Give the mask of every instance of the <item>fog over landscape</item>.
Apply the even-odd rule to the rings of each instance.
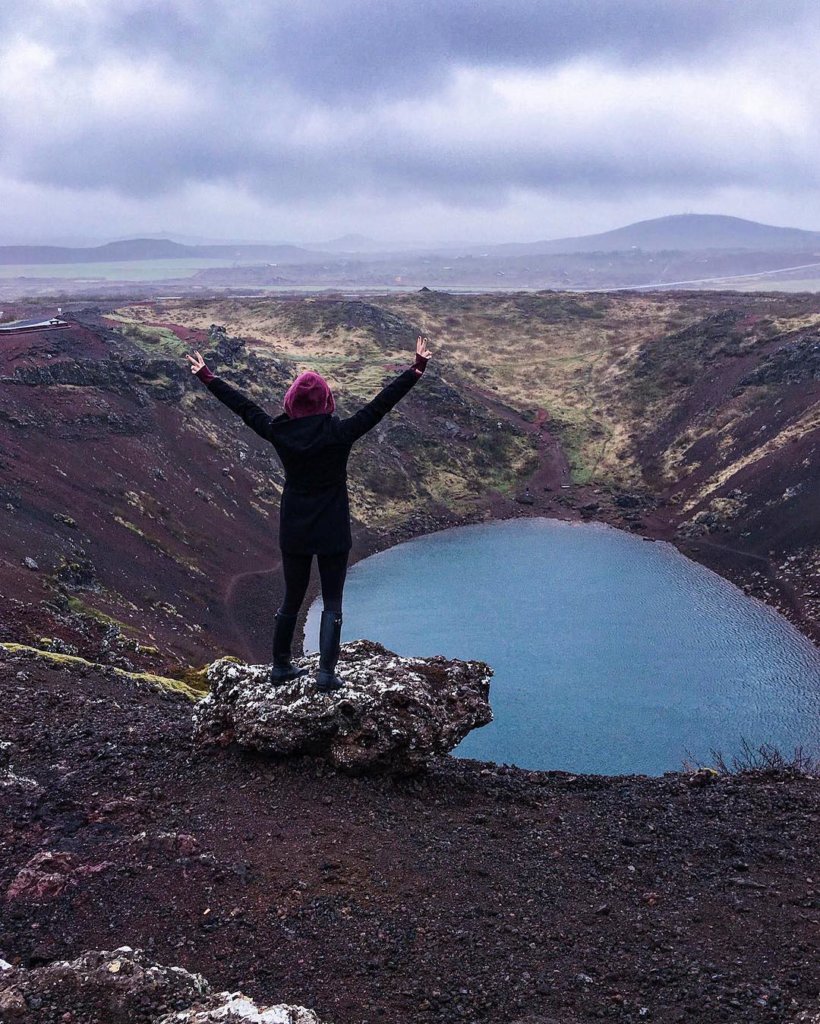
[[[817,67],[820,15],[817,4],[795,0],[776,6],[766,0],[733,3],[584,0],[578,3],[470,0],[365,3],[263,2],[108,0],[11,0],[0,7],[0,242],[86,245],[152,233],[195,241],[321,242],[355,231],[384,245],[529,241],[609,230],[636,220],[686,212],[726,214],[805,229],[820,229],[820,72]]]

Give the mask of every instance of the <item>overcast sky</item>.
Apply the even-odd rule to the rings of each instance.
[[[0,7],[0,242],[98,240],[159,231],[217,239],[318,241],[354,231],[386,241],[533,240],[605,230],[634,220],[680,212],[726,213],[797,227],[820,228],[820,3],[814,0],[274,0],[2,0]]]

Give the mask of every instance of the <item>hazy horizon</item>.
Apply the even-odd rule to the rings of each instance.
[[[160,6],[150,0],[10,0],[0,11],[0,244],[88,244],[139,236],[191,236],[211,240],[316,244],[350,234],[363,234],[386,246],[524,242],[604,232],[640,220],[686,212],[735,215],[768,224],[820,230],[820,74],[813,56],[820,41],[820,8],[807,0],[751,0],[739,5],[700,0],[582,0],[570,6],[554,0],[438,0],[288,4],[250,0],[239,9],[224,0],[171,0]]]
[[[313,241],[289,238],[245,238],[227,237],[219,238],[179,234],[169,230],[135,232],[129,235],[93,238],[79,236],[53,239],[41,239],[21,243],[0,241],[0,246],[16,244],[73,248],[90,248],[113,243],[138,239],[171,240],[184,245],[289,245],[321,248],[321,242],[331,245],[345,241],[359,239],[374,251],[388,251],[390,243],[354,232],[341,236]],[[487,241],[471,242],[460,239],[448,239],[437,242],[426,241],[415,244],[408,241],[396,243],[398,249],[451,248],[456,249],[460,246],[475,246]],[[485,244],[508,243],[530,243],[554,240],[540,236],[531,238],[497,239]],[[617,224],[600,232],[587,233],[593,236],[633,225]],[[801,230],[809,230],[796,225],[764,225],[762,226]],[[673,214],[664,216],[686,216],[687,214]],[[754,224],[749,218],[737,218]]]

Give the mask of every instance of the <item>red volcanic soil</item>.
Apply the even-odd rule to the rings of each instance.
[[[606,778],[531,771],[441,757],[427,774],[405,780],[339,775],[308,758],[281,763],[227,749],[208,754],[191,750],[191,704],[184,698],[112,677],[109,670],[55,666],[38,659],[6,656],[0,666],[3,735],[12,742],[11,768],[43,786],[42,793],[5,788],[0,811],[0,958],[30,966],[95,948],[143,947],[158,961],[202,972],[216,988],[241,989],[261,1003],[284,1001],[306,1005],[334,1024],[543,1020],[574,1024],[599,1020],[702,1024],[789,1021],[820,999],[817,939],[820,922],[820,789],[816,780],[794,774]]]
[[[215,449],[202,434],[188,429],[173,397],[148,400],[117,373],[121,343],[109,344],[107,332],[76,324],[68,331],[2,338],[2,372],[50,370],[59,362],[80,361],[99,365],[102,379],[53,387],[0,381],[0,422],[5,427],[0,455],[4,472],[0,492],[0,510],[5,538],[0,584],[8,600],[2,609],[2,639],[33,642],[39,629],[79,646],[81,653],[98,654],[99,638],[78,633],[75,620],[60,604],[54,586],[61,562],[86,557],[93,564],[95,580],[72,594],[135,629],[143,641],[162,650],[162,662],[152,666],[143,651],[136,662],[154,668],[197,664],[228,649],[245,656],[250,653],[220,605],[225,580],[239,572],[269,573],[270,592],[256,597],[260,613],[275,603],[278,559],[275,524],[261,514],[248,514],[255,482],[253,471],[233,470],[236,460],[228,434]],[[20,568],[24,557],[33,558],[40,570]],[[144,510],[135,508],[133,501],[144,501]],[[73,525],[54,517],[69,516]]]
[[[158,961],[202,972],[216,988],[243,989],[260,1003],[285,1001],[313,1007],[329,1022],[444,1021],[587,1024],[596,1019],[701,1024],[790,1021],[820,1002],[818,782],[798,773],[607,778],[546,773],[441,757],[427,774],[405,781],[337,775],[310,758],[278,763],[229,749],[205,754],[191,749],[188,699],[119,677],[104,664],[175,674],[229,652],[254,661],[267,660],[271,617],[280,597],[275,490],[259,492],[279,471],[267,445],[193,386],[187,369],[129,347],[90,312],[65,331],[4,338],[0,344],[1,640],[39,645],[45,637],[100,664],[83,666],[0,652],[0,739],[11,741],[11,769],[42,787],[8,786],[0,755],[0,958],[30,966],[93,948],[145,947]],[[515,497],[489,493],[465,519],[434,505],[389,534],[356,525],[353,560],[416,534],[483,518],[538,515],[605,521],[652,538],[673,539],[683,550],[775,604],[816,637],[818,625],[802,576],[793,584],[781,568],[783,554],[811,541],[817,522],[807,487],[785,514],[779,500],[814,453],[811,436],[753,466],[741,480],[761,510],[748,537],[741,526],[687,540],[676,536],[682,490],[626,495],[606,487],[572,485],[559,437],[547,415],[528,421],[486,392],[472,389],[472,406],[532,434],[540,464]],[[785,421],[808,396],[796,386],[776,409],[752,414],[739,432],[738,446]],[[678,423],[675,409],[644,446],[646,478],[673,435],[701,413],[695,396]],[[742,379],[743,365],[728,361],[702,393],[703,409]],[[706,436],[692,458],[714,458]],[[112,620],[77,613],[86,604]],[[46,1009],[32,1024],[53,1024]]]
[[[709,510],[712,498],[727,498],[740,491],[747,501],[742,513],[721,523],[718,530],[699,537],[675,534],[672,539],[685,554],[727,576],[748,592],[775,606],[816,642],[820,642],[820,592],[817,586],[817,566],[806,561],[807,552],[820,548],[820,427],[804,431],[760,457],[747,458],[783,433],[817,402],[820,391],[817,363],[818,335],[814,327],[779,335],[755,345],[753,352],[710,362],[696,382],[640,442],[641,461],[646,482],[661,504],[668,505],[667,523],[675,530],[687,519]],[[766,399],[751,407],[734,421],[729,440],[712,427],[728,396],[743,396],[745,388],[760,381],[762,369],[779,365],[765,377],[773,387]],[[677,485],[659,484],[656,461],[686,427],[697,437],[682,459],[686,473]],[[721,468],[736,465],[734,472],[702,502],[683,515],[677,510]]]

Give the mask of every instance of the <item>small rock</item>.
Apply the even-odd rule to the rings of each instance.
[[[687,776],[687,783],[693,787],[700,787],[707,786],[717,781],[719,777],[719,773],[714,769],[706,767],[701,767]]]
[[[114,865],[107,861],[96,864],[79,864],[74,853],[45,851],[34,855],[18,873],[9,885],[6,895],[7,901],[18,900],[37,902],[45,901],[57,897],[69,885],[76,885],[83,877],[101,872]]]
[[[2,1020],[11,1022],[17,1020],[22,1021],[26,1020],[24,1016],[27,1012],[27,1006],[26,1001],[22,993],[18,989],[11,988],[0,992],[0,1012],[2,1012]]]

